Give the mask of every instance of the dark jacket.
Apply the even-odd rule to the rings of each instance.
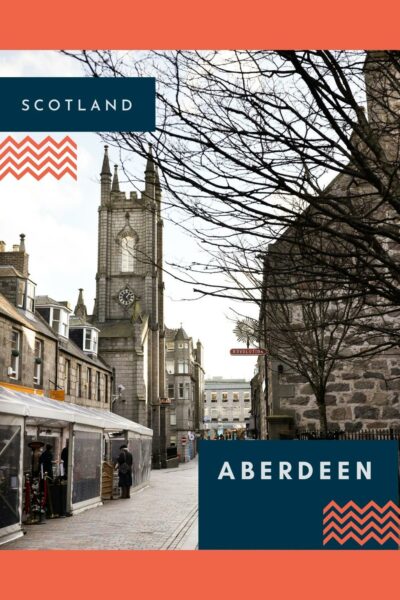
[[[117,461],[119,466],[119,487],[130,487],[132,484],[132,471],[133,457],[131,453],[126,449],[120,451]],[[126,470],[125,464],[128,468]]]
[[[51,451],[50,450],[46,450],[40,455],[39,460],[39,465],[43,465],[43,469],[44,473],[47,472],[48,477],[53,478],[53,466],[52,468],[53,455]]]

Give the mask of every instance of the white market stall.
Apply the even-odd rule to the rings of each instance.
[[[24,469],[24,450],[26,459],[26,447],[27,439],[33,439],[52,431],[59,431],[62,440],[69,439],[67,465],[68,471],[65,475],[66,495],[66,509],[69,514],[75,514],[90,507],[98,506],[101,502],[101,485],[102,461],[106,457],[114,459],[115,450],[122,439],[126,441],[134,456],[133,475],[133,486],[140,485],[149,479],[151,466],[152,430],[108,411],[84,407],[51,399],[43,396],[17,391],[0,386],[0,544],[22,535],[21,529],[23,509]]]

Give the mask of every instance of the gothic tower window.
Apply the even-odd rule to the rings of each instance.
[[[121,272],[133,272],[134,268],[134,263],[135,241],[132,236],[124,236],[121,240]]]

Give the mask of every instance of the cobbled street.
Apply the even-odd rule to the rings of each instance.
[[[130,500],[117,499],[105,502],[103,506],[86,511],[70,518],[48,519],[45,524],[25,526],[26,536],[1,547],[6,550],[34,549],[39,550],[59,549],[140,550],[171,549],[183,549],[192,550],[197,547],[197,458],[189,463],[180,465],[178,469],[167,469],[152,471],[149,485],[141,490],[132,491]]]

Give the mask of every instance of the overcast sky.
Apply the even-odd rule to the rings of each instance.
[[[30,255],[30,270],[32,278],[37,284],[37,294],[46,294],[58,300],[68,300],[75,306],[79,287],[83,287],[88,310],[92,311],[95,294],[95,278],[97,263],[97,210],[99,202],[99,176],[103,152],[103,141],[95,134],[73,133],[72,137],[78,144],[78,181],[66,176],[59,181],[48,175],[38,182],[28,175],[19,180],[7,175],[0,183],[1,220],[0,239],[5,241],[8,247],[19,242],[19,233],[25,233],[27,251]],[[181,284],[167,274],[165,279],[166,289],[165,324],[172,329],[182,324],[195,343],[200,338],[204,347],[206,377],[219,376],[250,379],[254,371],[255,359],[251,357],[230,357],[229,348],[240,346],[232,331],[234,324],[229,319],[232,302],[211,298],[196,300],[191,285]],[[80,66],[73,60],[51,51],[8,52],[3,50],[0,54],[0,76],[62,76],[83,75]],[[186,263],[198,256],[199,251],[194,241],[174,224],[165,220],[164,257],[167,262],[178,263],[184,258]],[[145,171],[143,161],[138,156],[135,172]],[[111,151],[111,163],[118,161],[118,153]],[[121,189],[128,192],[130,187],[121,180]],[[18,140],[24,137],[24,133],[12,134]],[[54,134],[59,141],[65,134]],[[34,138],[40,140],[41,134],[33,134]],[[1,133],[0,140],[8,134]],[[236,310],[241,312],[241,307],[235,306]]]

